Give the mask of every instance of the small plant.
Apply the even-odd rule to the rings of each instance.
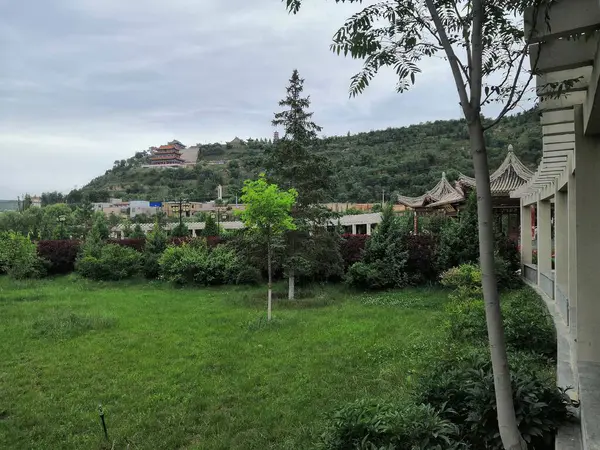
[[[441,284],[446,287],[452,289],[456,298],[462,299],[479,298],[482,296],[482,276],[480,268],[473,264],[463,264],[459,266],[449,269],[442,274],[441,279]]]

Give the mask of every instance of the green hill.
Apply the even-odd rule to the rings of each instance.
[[[381,193],[400,192],[406,195],[419,195],[438,181],[444,170],[451,180],[460,172],[472,175],[468,137],[465,122],[460,120],[446,120],[343,136],[323,137],[315,150],[329,156],[335,169],[336,183],[330,194],[331,201],[346,201],[363,202],[376,201],[381,198]],[[71,201],[78,201],[84,196],[93,201],[100,201],[108,196],[129,199],[163,200],[177,198],[182,195],[192,200],[204,201],[215,199],[217,184],[223,184],[226,197],[233,198],[247,178],[255,177],[261,171],[263,150],[272,144],[269,140],[250,140],[240,143],[198,145],[198,163],[190,168],[164,169],[152,169],[141,167],[148,162],[148,152],[139,152],[127,160],[116,161],[113,168],[91,182],[80,191],[74,191],[69,196]],[[542,143],[538,112],[533,110],[507,117],[486,134],[491,170],[495,169],[502,162],[509,144],[513,144],[517,155],[528,167],[535,168],[541,156]]]
[[[16,200],[0,200],[0,211],[12,211],[12,210],[16,211],[18,208],[18,201]]]

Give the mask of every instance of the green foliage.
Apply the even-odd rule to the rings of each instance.
[[[147,237],[146,236],[142,229],[140,224],[139,223],[134,226],[132,233],[128,237],[132,239],[144,239]]]
[[[503,446],[499,436],[494,388],[494,379],[489,356],[478,355],[462,361],[448,360],[434,366],[428,373],[421,377],[416,390],[416,401],[432,405],[438,411],[441,418],[450,420],[459,427],[460,439],[474,449],[484,449],[501,450]],[[556,387],[553,377],[544,377],[524,365],[515,365],[511,377],[513,397],[519,430],[531,450],[546,450],[553,448],[552,439],[559,427],[565,424],[573,416],[568,408],[572,403],[564,390]]]
[[[465,120],[439,120],[400,128],[391,128],[352,134],[348,136],[334,136],[318,138],[311,149],[312,153],[327,158],[335,168],[335,180],[327,190],[327,199],[344,202],[380,202],[383,187],[388,192],[397,192],[406,195],[420,195],[435,185],[442,171],[448,172],[453,168],[468,175],[473,175]],[[238,193],[246,179],[255,179],[264,168],[263,159],[274,147],[272,143],[250,139],[247,146],[227,150],[222,146],[221,155],[205,154],[196,167],[173,170],[162,170],[142,168],[136,163],[109,170],[89,183],[83,190],[85,194],[107,191],[109,187],[122,186],[123,190],[110,193],[124,199],[176,198],[182,194],[196,201],[212,200],[217,185],[222,184],[227,193]],[[498,126],[487,131],[485,136],[491,170],[498,167],[506,155],[506,147],[512,142],[520,158],[528,167],[536,167],[542,154],[542,133],[537,109],[502,119]],[[137,184],[142,186],[142,192],[135,193],[131,190]],[[225,164],[207,164],[217,160],[226,160]],[[200,146],[207,149],[215,143]]]
[[[439,241],[438,250],[438,266],[441,271],[463,264],[477,263],[479,259],[479,250],[477,208],[477,199],[475,193],[471,193],[464,208],[459,212],[459,220],[448,220],[443,224]]]
[[[501,307],[507,348],[512,351],[532,351],[549,358],[556,358],[556,336],[552,320],[538,295],[533,291],[527,288],[507,293],[502,296]],[[487,330],[483,300],[470,297],[455,300],[446,306],[447,326],[453,339],[462,342],[474,343],[478,342],[482,344],[487,343]]]
[[[181,224],[177,224],[176,226],[172,228],[170,235],[172,237],[186,237],[190,236],[189,230],[187,226],[183,221]]]
[[[405,247],[405,237],[409,230],[406,219],[394,215],[391,203],[384,210],[381,221],[371,238],[367,241],[363,261],[352,265],[347,273],[346,282],[351,286],[362,288],[376,289],[402,287],[408,283],[408,277],[406,271],[408,252]]]
[[[245,210],[236,212],[248,228],[257,230],[263,234],[278,234],[287,230],[294,230],[296,227],[290,214],[292,206],[295,202],[298,195],[296,190],[292,188],[287,191],[281,191],[277,185],[268,183],[263,173],[257,180],[247,180],[244,184],[243,193],[241,200],[246,206]]]
[[[472,264],[461,264],[463,265],[449,269],[442,274],[441,279],[441,284],[444,286],[453,290],[456,297],[462,299],[479,298],[482,294],[482,274],[479,266]]]
[[[130,248],[114,244],[108,244],[101,247],[99,256],[94,256],[94,252],[87,253],[84,251],[83,255],[78,260],[76,264],[76,271],[84,277],[95,280],[114,281],[131,278],[138,274],[142,263],[142,255],[138,252]]]
[[[45,274],[45,269],[42,260],[38,257],[36,245],[27,237],[15,232],[0,232],[0,274],[6,273],[13,278],[17,279],[34,278],[39,277]]]
[[[142,270],[146,279],[154,279],[158,278],[160,272],[159,259],[162,254],[167,247],[167,235],[160,225],[157,220],[152,231],[147,236],[143,256],[143,266]]]
[[[335,232],[331,232],[324,229],[319,229],[314,231],[309,240],[309,253],[311,277],[312,281],[336,281],[342,279],[344,274],[344,261],[341,254],[341,238],[339,234]]]
[[[202,231],[202,236],[209,237],[215,236],[219,236],[221,233],[219,226],[212,215],[208,215],[205,220],[205,226],[203,230]]]
[[[162,278],[170,282],[181,285],[213,285],[232,284],[236,283],[242,268],[234,251],[224,246],[218,246],[211,250],[203,243],[185,244],[177,247],[173,246],[168,247],[159,259],[160,273]]]
[[[458,443],[458,427],[446,418],[442,418],[430,405],[406,406],[400,406],[389,403],[377,403],[360,400],[336,410],[330,420],[329,426],[323,435],[320,448],[324,450],[392,450],[396,449],[417,450],[447,450],[467,448]]]

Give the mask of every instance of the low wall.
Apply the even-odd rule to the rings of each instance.
[[[543,272],[539,274],[540,283],[539,287],[550,299],[554,299],[554,275],[551,273],[543,273]]]
[[[532,264],[525,264],[523,270],[523,277],[528,281],[532,283],[537,284],[538,273],[537,266]]]
[[[554,301],[555,299],[557,309],[559,313],[562,317],[566,325],[569,326],[569,300],[565,291],[557,282],[555,285],[555,296]]]

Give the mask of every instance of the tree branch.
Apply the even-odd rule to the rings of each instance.
[[[481,106],[481,97],[483,69],[482,65],[483,55],[483,44],[482,39],[484,15],[485,13],[482,0],[473,0],[473,20],[472,43],[472,64],[470,68],[471,78],[471,100],[470,98],[471,107],[479,114]]]
[[[438,32],[439,39],[444,49],[449,61],[456,86],[458,92],[461,105],[465,114],[469,112],[470,106],[469,101],[459,65],[459,62],[454,51],[433,0],[425,0],[433,21]]]

